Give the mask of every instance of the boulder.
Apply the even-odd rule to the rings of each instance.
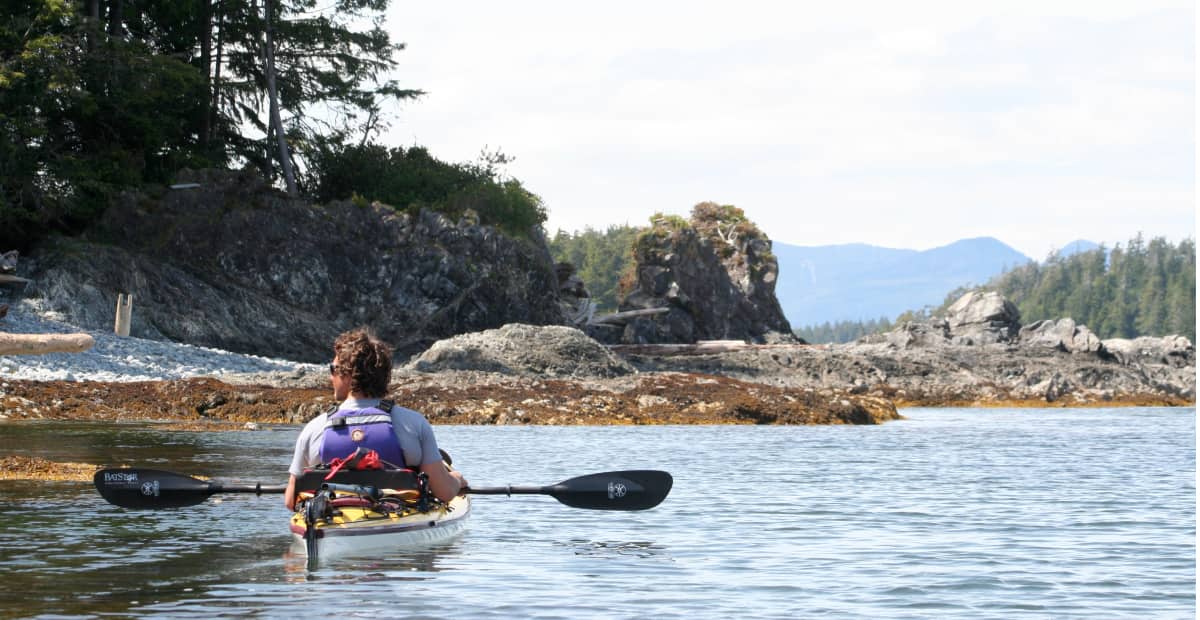
[[[971,291],[962,296],[947,309],[947,318],[950,337],[958,344],[981,344],[1004,343],[1011,342],[1020,330],[1020,315],[1017,307],[997,292]]]
[[[1160,364],[1178,368],[1195,365],[1195,349],[1193,343],[1184,336],[1173,335],[1164,337],[1141,337],[1133,339],[1106,339],[1102,343],[1105,350],[1123,365],[1132,366],[1144,364]]]
[[[906,322],[882,336],[882,341],[896,348],[925,347],[931,347],[947,344],[950,335],[948,322],[944,319],[924,322],[914,321]],[[877,340],[873,337],[865,340],[868,342]]]
[[[537,326],[521,324],[510,324],[498,329],[461,335],[437,342],[406,367],[411,370],[427,373],[449,370],[469,370],[535,377],[615,377],[637,372],[632,366],[616,357],[605,347],[575,328],[560,326]]]
[[[1038,346],[1047,347],[1071,353],[1086,353],[1103,354],[1104,347],[1100,339],[1084,325],[1077,325],[1071,318],[1063,318],[1056,321],[1048,320],[1038,321],[1023,327],[1019,330],[1018,339],[1022,345]]]
[[[0,254],[0,274],[10,274],[15,273],[19,256],[19,252],[16,250],[11,250]]]

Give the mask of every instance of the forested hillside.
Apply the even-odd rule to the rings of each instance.
[[[1019,307],[1023,323],[1068,317],[1086,325],[1102,338],[1149,336],[1184,335],[1195,342],[1196,278],[1196,249],[1194,240],[1187,239],[1174,246],[1161,236],[1146,242],[1140,234],[1124,246],[1118,244],[1108,251],[1104,246],[1064,258],[1055,254],[1042,264],[1032,263],[1010,270],[994,279],[982,288],[999,291]]]
[[[881,317],[877,320],[825,322],[821,324],[802,327],[793,330],[796,335],[809,343],[819,344],[830,343],[843,343],[852,342],[866,335],[888,331],[894,326],[891,321],[885,317]]]
[[[1119,243],[1111,249],[1101,246],[1067,255],[1053,254],[1043,263],[1031,262],[1004,272],[976,290],[998,291],[1018,306],[1023,324],[1068,317],[1087,326],[1101,338],[1131,338],[1141,336],[1183,335],[1195,342],[1196,285],[1195,280],[1196,252],[1194,240],[1184,240],[1174,246],[1163,238],[1154,238],[1147,243],[1140,234],[1123,246]],[[971,288],[959,288],[949,293],[940,307],[928,307],[906,311],[893,321],[843,322],[796,329],[797,335],[811,342],[849,342],[863,335],[890,329],[892,325],[939,314]]]
[[[129,188],[148,189],[171,181],[180,168],[254,168],[288,193],[321,200],[342,199],[378,200],[400,208],[427,206],[454,216],[476,214],[481,222],[520,232],[546,219],[539,199],[499,173],[502,154],[486,155],[479,164],[451,164],[439,161],[420,148],[396,149],[375,143],[397,101],[419,97],[423,91],[402,85],[393,74],[402,45],[392,40],[382,23],[389,0],[158,0],[26,0],[6,3],[0,23],[0,250],[28,247],[51,231],[75,233],[99,217],[114,195]]]
[[[555,260],[569,262],[576,267],[578,275],[584,282],[600,312],[615,312],[621,297],[621,281],[631,267],[633,245],[641,228],[627,226],[610,226],[603,232],[590,228],[570,234],[560,229],[550,241],[550,248]]]

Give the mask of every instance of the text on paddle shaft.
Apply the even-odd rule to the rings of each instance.
[[[112,472],[106,472],[104,475],[104,479],[105,483],[132,483],[138,481],[138,473]]]
[[[623,483],[615,482],[610,482],[608,485],[608,498],[611,499],[623,498],[627,492],[627,488]]]

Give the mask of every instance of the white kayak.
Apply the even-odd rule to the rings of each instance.
[[[310,563],[319,558],[377,555],[388,550],[428,546],[446,542],[465,531],[471,503],[468,496],[457,496],[446,504],[418,490],[411,472],[364,472],[339,472],[332,484],[321,479],[318,488],[303,490],[315,483],[314,476],[308,474],[300,479],[297,508],[290,520],[290,529],[301,551],[309,556]]]

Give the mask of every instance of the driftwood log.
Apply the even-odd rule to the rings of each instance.
[[[94,345],[94,338],[86,333],[66,334],[13,334],[0,332],[0,355],[33,355],[60,352],[68,352],[72,353],[86,351]]]
[[[590,324],[626,323],[629,319],[643,316],[648,316],[666,313],[670,311],[670,308],[661,307],[657,308],[642,309],[620,312],[599,316],[592,319]]]
[[[642,355],[654,356],[659,355],[696,355],[715,354],[749,350],[786,349],[821,347],[821,345],[793,344],[755,344],[734,340],[716,340],[712,341],[703,341],[693,344],[640,344],[610,345],[608,348],[615,353],[621,354]]]

